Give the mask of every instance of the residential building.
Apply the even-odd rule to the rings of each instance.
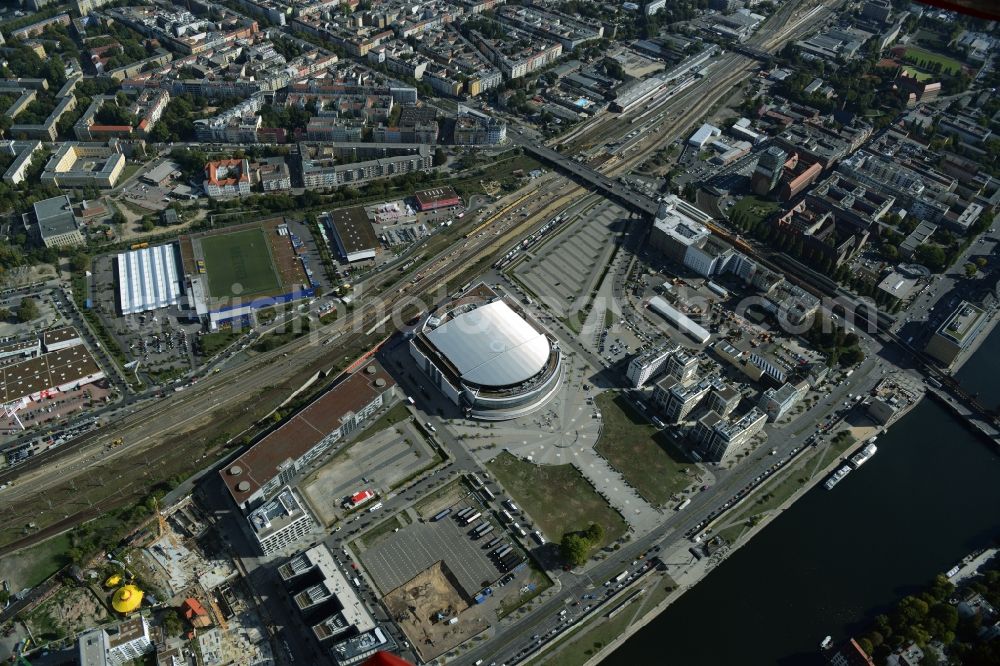
[[[779,388],[768,388],[761,395],[758,406],[767,416],[769,422],[774,422],[784,417],[800,401],[804,394],[802,388],[786,382]]]
[[[654,348],[634,357],[630,361],[627,369],[626,376],[633,388],[642,388],[649,379],[661,370],[677,348],[676,345],[665,345]]]
[[[247,159],[243,158],[208,162],[205,167],[205,178],[203,182],[203,188],[208,196],[214,198],[250,195],[251,189],[249,163]]]
[[[495,145],[503,143],[506,139],[506,122],[492,117],[470,108],[459,105],[458,114],[455,120],[454,143],[458,145]]]
[[[721,387],[713,388],[708,397],[707,408],[712,412],[717,414],[722,417],[728,417],[738,406],[742,398],[740,391],[728,384],[723,383]]]
[[[292,186],[291,184],[290,171],[284,157],[262,158],[257,164],[257,174],[263,190],[266,192],[283,191],[290,190]]]
[[[140,659],[155,650],[147,618],[138,614],[133,618],[122,622],[110,631],[103,629],[95,629],[82,634],[78,640],[77,648],[78,663],[82,666],[120,666]]]
[[[762,411],[755,407],[739,419],[735,421],[720,420],[712,426],[711,434],[702,445],[708,459],[718,462],[723,462],[730,459],[736,454],[744,450],[749,442],[761,431],[767,421],[767,417]]]
[[[563,44],[539,39],[513,27],[504,29],[505,35],[503,39],[488,38],[476,31],[472,31],[474,42],[487,59],[497,67],[507,79],[521,78],[556,61],[562,54]]]
[[[667,360],[666,367],[666,373],[682,382],[687,382],[695,376],[698,366],[698,361],[697,357],[681,349],[676,349]]]

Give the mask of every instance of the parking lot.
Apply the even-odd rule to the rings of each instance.
[[[517,278],[554,312],[568,316],[586,304],[615,246],[614,236],[621,230],[628,215],[625,210],[608,201],[603,201],[563,228],[561,232],[539,248],[531,252],[530,258],[518,265],[515,271]]]
[[[147,373],[155,380],[163,381],[197,366],[195,341],[202,324],[188,319],[188,312],[177,306],[160,309],[139,314],[121,315],[117,292],[117,278],[114,255],[103,255],[93,260],[92,290],[93,310],[101,317],[107,329],[115,338],[128,361],[139,361],[139,372]]]
[[[404,421],[377,433],[366,439],[358,441],[337,452],[301,486],[311,505],[326,525],[331,525],[345,512],[340,508],[344,498],[365,489],[371,489],[381,494],[387,493],[402,481],[439,461],[435,453],[409,421]]]
[[[124,201],[150,211],[162,211],[169,205],[170,201],[169,197],[170,189],[140,182],[137,181],[126,189],[122,195]]]
[[[499,570],[489,558],[488,551],[484,550],[483,539],[475,540],[467,534],[468,530],[460,521],[455,519],[453,514],[435,522],[415,523],[405,527],[373,547],[360,553],[360,560],[376,585],[383,595],[407,582],[439,561],[443,561],[452,574],[461,590],[469,599],[500,576]]]

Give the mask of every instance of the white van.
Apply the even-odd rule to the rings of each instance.
[[[383,502],[379,502],[369,508],[368,511],[371,512],[375,512],[382,508],[383,506]]]

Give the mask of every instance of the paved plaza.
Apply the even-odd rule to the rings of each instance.
[[[595,450],[601,430],[601,421],[592,399],[596,392],[589,378],[594,370],[575,355],[565,356],[565,373],[560,391],[541,410],[525,417],[497,423],[458,421],[449,427],[484,464],[505,451],[530,462],[545,465],[573,464],[614,509],[618,510],[633,529],[640,533],[653,529],[662,521],[661,513],[640,497]],[[585,384],[592,388],[584,391]]]

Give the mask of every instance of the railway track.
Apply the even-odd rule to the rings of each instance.
[[[509,204],[467,234],[467,242],[458,251],[448,247],[430,260],[430,264],[401,277],[393,270],[377,276],[372,287],[377,294],[393,283],[402,284],[395,293],[384,295],[381,309],[361,308],[347,318],[319,328],[305,341],[299,339],[255,357],[253,361],[207,377],[162,403],[142,407],[111,430],[84,435],[76,442],[34,456],[31,462],[0,475],[0,481],[16,480],[16,484],[0,492],[0,516],[12,527],[28,521],[48,523],[44,528],[0,548],[0,555],[25,546],[80,523],[145,493],[154,481],[147,471],[170,457],[183,453],[168,444],[189,424],[254,403],[245,392],[233,387],[248,385],[263,387],[286,381],[323,361],[328,370],[338,362],[324,342],[336,336],[339,349],[375,339],[364,331],[410,300],[446,283],[456,272],[454,266],[474,266],[479,260],[497,253],[523,233],[589,191],[560,176],[547,184],[561,187],[559,197],[523,220],[494,226],[537,194],[537,189]],[[713,94],[705,94],[704,85],[695,86],[663,106],[670,110],[701,95],[699,101],[689,106],[675,119],[656,128],[653,140],[634,154],[605,163],[599,170],[613,176],[633,167],[700,116],[730,90],[729,86],[746,76],[752,60],[732,54],[734,69],[719,80],[711,79]],[[97,501],[87,500],[88,506],[75,511],[52,507],[52,499],[65,495],[68,487],[75,496],[78,487],[94,487],[86,478],[95,472],[118,467],[123,471],[114,478],[115,492]],[[763,41],[764,48],[773,48],[795,33],[812,16],[808,15]],[[121,447],[105,449],[118,436],[126,440]],[[48,511],[38,508],[46,496],[50,497]],[[600,131],[613,117],[608,117],[593,128]],[[15,505],[25,507],[30,513],[15,510]],[[277,362],[286,357],[294,358],[294,362]],[[820,7],[838,4],[826,1]],[[61,519],[54,516],[68,510]],[[141,466],[143,474],[133,471]]]

